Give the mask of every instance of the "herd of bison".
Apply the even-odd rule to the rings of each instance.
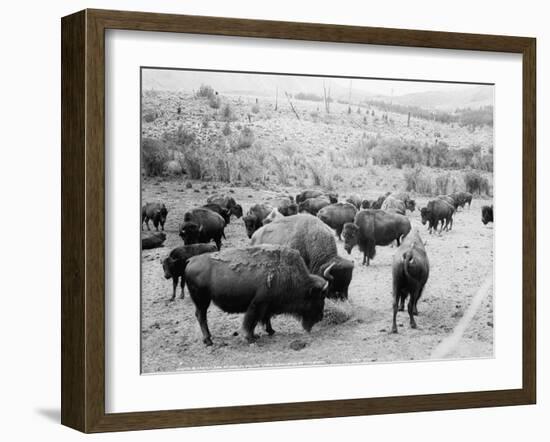
[[[299,320],[304,330],[310,332],[315,324],[323,320],[326,299],[336,302],[347,301],[356,265],[350,257],[340,256],[337,245],[340,241],[349,256],[356,245],[363,256],[362,265],[367,266],[375,259],[377,247],[391,246],[393,256],[386,272],[392,283],[392,302],[388,302],[388,317],[392,317],[391,332],[398,333],[397,318],[398,311],[403,311],[408,297],[407,309],[410,328],[416,328],[417,304],[430,277],[430,258],[426,250],[426,240],[431,234],[441,235],[453,229],[453,219],[465,210],[470,210],[472,195],[464,191],[433,198],[422,208],[405,192],[387,193],[376,199],[365,199],[358,195],[341,196],[319,190],[305,190],[295,196],[281,195],[260,203],[252,204],[245,212],[240,201],[230,194],[212,194],[204,198],[203,204],[186,211],[177,223],[177,233],[163,230],[171,211],[162,201],[147,202],[142,209],[142,250],[162,248],[168,234],[179,235],[180,245],[161,257],[162,271],[158,275],[172,281],[172,289],[167,297],[166,309],[176,300],[179,285],[181,299],[187,290],[194,306],[196,319],[206,347],[213,344],[207,317],[211,302],[230,315],[243,314],[241,330],[232,333],[241,336],[249,343],[257,341],[256,328],[260,324],[269,336],[275,333],[271,321],[274,316],[286,314]],[[245,232],[250,243],[237,247],[224,247],[229,223]],[[484,224],[493,223],[493,207],[483,205],[478,220]],[[420,212],[421,223],[427,227],[425,234],[412,225],[410,218],[416,210]]]

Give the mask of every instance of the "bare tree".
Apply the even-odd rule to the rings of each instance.
[[[330,113],[330,85],[329,83],[328,92],[324,81],[323,82],[323,88],[324,98],[325,110],[327,114]]]
[[[292,103],[290,95],[285,90],[285,94],[286,96],[288,101],[291,108],[298,120],[300,120],[300,118]]]

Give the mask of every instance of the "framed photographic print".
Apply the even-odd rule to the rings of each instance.
[[[535,40],[531,38],[96,10],[87,10],[62,18],[62,423],[85,432],[98,432],[530,404],[536,401],[536,273]]]

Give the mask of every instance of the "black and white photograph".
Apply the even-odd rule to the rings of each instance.
[[[157,67],[141,67],[141,205],[141,288],[141,370],[143,374],[197,371],[490,358],[494,357],[494,220],[493,193],[495,88],[493,84],[446,82],[431,79],[354,78],[304,74],[214,71]]]

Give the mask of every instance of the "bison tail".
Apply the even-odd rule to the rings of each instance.
[[[408,279],[412,279],[412,278],[409,272],[409,267],[412,262],[413,258],[412,253],[411,251],[408,251],[404,253],[402,257],[403,261],[404,271],[405,274]]]
[[[222,231],[222,236],[225,241],[227,239],[225,235],[223,228]]]

